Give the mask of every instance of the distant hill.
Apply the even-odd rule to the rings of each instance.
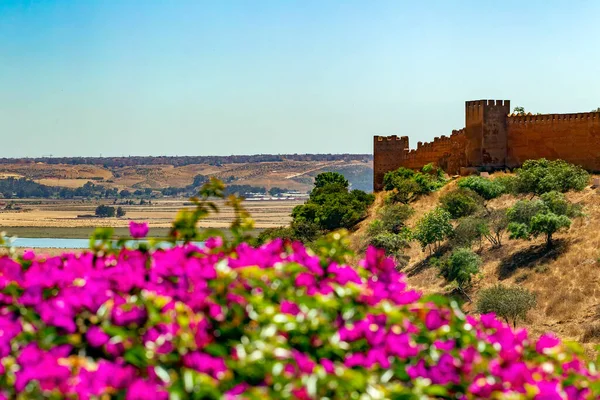
[[[267,190],[274,188],[307,192],[312,188],[314,177],[321,172],[334,171],[343,173],[354,188],[371,192],[373,179],[372,154],[310,154],[268,155],[161,157],[124,157],[90,158],[84,157],[0,159],[0,179],[12,177],[30,179],[47,186],[75,188],[81,187],[88,182],[110,189],[126,190],[150,189],[163,191],[170,188],[188,188],[198,176],[218,178],[230,185],[259,187]],[[185,196],[186,191],[168,190],[167,193],[180,193]]]

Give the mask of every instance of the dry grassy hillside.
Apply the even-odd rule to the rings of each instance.
[[[569,231],[555,234],[555,248],[546,251],[543,237],[533,241],[509,240],[506,233],[502,248],[494,249],[485,241],[482,249],[474,248],[483,260],[481,274],[475,280],[469,295],[476,300],[479,290],[501,282],[506,285],[522,285],[537,294],[537,307],[529,313],[526,325],[535,336],[545,332],[552,332],[565,339],[583,342],[586,349],[591,351],[600,340],[600,189],[588,187],[583,192],[566,194],[569,200],[584,205],[585,217],[575,219]],[[422,252],[419,243],[413,242],[408,252],[411,258],[409,266],[403,271],[407,274],[409,285],[426,293],[447,293],[448,289],[444,280],[439,277],[436,269],[427,263],[428,252]],[[440,195],[456,187],[456,182],[451,182],[437,192],[412,203],[415,213],[408,223],[411,227],[426,212],[437,206]],[[369,222],[373,220],[376,209],[382,205],[384,193],[379,193],[370,217],[362,223],[360,228],[354,236],[354,244],[358,246]],[[515,203],[520,197],[505,195],[490,202],[490,208],[506,208]],[[466,303],[463,308],[469,312],[475,307],[472,303]]]

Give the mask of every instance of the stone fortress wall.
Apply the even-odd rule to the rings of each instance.
[[[510,115],[510,100],[478,100],[465,102],[465,128],[453,131],[450,136],[436,137],[432,142],[426,143],[418,142],[416,149],[410,150],[408,136],[374,136],[374,190],[381,190],[384,174],[400,167],[419,169],[430,162],[435,164],[450,174],[459,174],[462,168],[479,168],[488,170],[517,167],[527,160],[540,158],[561,159],[581,166],[592,171],[600,171],[600,112],[569,114]]]

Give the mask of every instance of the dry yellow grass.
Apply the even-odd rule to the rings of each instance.
[[[78,215],[93,215],[96,206],[101,203],[93,202],[54,201],[36,202],[19,201],[19,205],[24,209],[19,211],[0,211],[0,230],[10,230],[9,227],[98,227],[102,226],[121,227],[128,226],[129,220],[148,221],[151,227],[169,227],[178,210],[184,207],[184,200],[156,200],[151,206],[125,205],[126,216],[122,218],[77,218]],[[249,201],[244,204],[255,220],[255,228],[265,228],[281,226],[289,223],[291,211],[300,201]],[[212,215],[200,224],[205,227],[227,227],[234,217],[232,210],[224,205],[222,201],[218,201],[221,210],[220,214]]]
[[[582,192],[566,194],[568,199],[584,206],[585,217],[576,219],[569,230],[555,235],[556,245],[552,251],[546,252],[543,238],[530,241],[508,239],[506,234],[503,239],[503,247],[494,249],[486,242],[480,252],[483,262],[480,275],[475,281],[471,290],[471,297],[475,299],[481,289],[492,286],[500,282],[507,285],[520,285],[536,293],[538,302],[536,308],[529,313],[525,326],[535,335],[551,332],[566,340],[582,341],[585,335],[586,342],[585,347],[590,352],[600,341],[600,265],[600,191],[589,187]],[[431,267],[417,268],[428,254],[421,251],[419,243],[412,243],[408,253],[412,259],[406,269],[409,286],[427,293],[444,293],[446,284],[438,275],[436,269]],[[426,212],[437,206],[440,195],[455,187],[455,182],[451,182],[441,190],[414,203],[415,215],[407,222],[411,226]],[[507,208],[519,199],[506,195],[489,203],[490,208]],[[376,210],[372,209],[370,217],[362,223],[353,242],[356,247],[374,216]],[[376,204],[382,205],[384,193],[378,193]],[[464,307],[466,311],[472,311],[473,303],[467,303]]]
[[[35,182],[48,186],[64,187],[73,188],[83,187],[89,180],[85,179],[71,179],[49,178],[39,179],[35,180]]]

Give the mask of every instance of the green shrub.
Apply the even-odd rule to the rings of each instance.
[[[468,248],[460,248],[455,250],[447,257],[438,261],[437,265],[440,270],[440,275],[445,278],[448,282],[455,282],[458,288],[464,293],[464,289],[471,283],[473,275],[478,274],[481,263],[481,258]]]
[[[99,217],[114,217],[116,213],[115,207],[104,205],[99,205],[95,210],[95,215]]]
[[[516,172],[518,184],[518,191],[525,193],[533,193],[539,195],[551,191],[566,192],[570,190],[582,191],[588,185],[589,181],[589,174],[582,168],[561,160],[550,161],[542,158],[538,160],[528,160]]]
[[[529,230],[529,234],[535,237],[542,234],[546,236],[546,241],[549,248],[552,244],[552,235],[556,232],[564,228],[569,228],[571,224],[571,220],[565,215],[557,215],[553,213],[543,213],[535,215],[532,219]]]
[[[411,179],[399,179],[395,181],[392,191],[386,198],[386,202],[389,204],[398,203],[407,204],[417,199],[422,193],[421,187],[419,185],[415,180]]]
[[[429,246],[430,252],[438,250],[442,241],[449,237],[452,234],[453,228],[450,222],[451,218],[450,214],[445,210],[439,207],[426,214],[418,221],[414,230],[413,237],[420,242],[423,250]]]
[[[472,215],[482,208],[483,200],[477,193],[469,189],[463,188],[458,188],[443,194],[440,198],[440,203],[442,208],[449,212],[451,216],[455,219]]]
[[[405,250],[410,247],[408,238],[406,234],[396,234],[388,232],[384,232],[370,238],[369,245],[385,250],[385,255],[393,257],[396,261],[397,267],[402,268],[408,264],[409,258],[405,253]]]
[[[503,193],[508,194],[514,194],[518,193],[519,189],[518,190],[519,185],[517,177],[512,175],[503,175],[494,178],[493,181],[503,186]]]
[[[487,178],[482,177],[473,175],[459,180],[457,185],[461,188],[469,189],[476,193],[484,199],[489,200],[496,198],[503,194],[505,189],[505,186],[496,180],[491,180]]]
[[[308,244],[312,242],[319,237],[322,233],[320,230],[318,225],[313,222],[307,221],[302,221],[298,222],[292,222],[289,226],[285,227],[285,226],[266,229],[259,233],[256,239],[256,244],[263,244],[271,240],[278,238],[285,240],[298,241]]]
[[[394,192],[387,198],[392,202],[398,202],[406,204],[418,198],[419,196],[428,194],[442,187],[445,182],[443,171],[435,167],[431,164],[425,165],[420,173],[403,167],[385,174],[383,182],[385,190]]]
[[[579,217],[583,215],[581,206],[578,204],[574,204],[568,201],[564,195],[564,194],[554,191],[541,194],[540,198],[552,213],[559,215],[564,215],[571,218]]]
[[[502,238],[507,228],[509,221],[508,223],[507,211],[504,209],[495,209],[489,211],[485,216],[485,227],[482,233],[485,238],[489,241],[493,248],[497,248],[502,246]]]
[[[367,229],[367,236],[369,237],[373,237],[378,235],[381,234],[387,233],[388,231],[381,220],[373,220],[369,225]]]
[[[341,228],[352,229],[355,225],[366,217],[369,205],[374,202],[374,195],[358,190],[348,191],[348,183],[340,173],[327,172],[316,176],[315,187],[306,203],[295,207],[292,212],[293,223],[301,223],[310,222],[316,224],[320,230],[329,231]]]
[[[517,287],[507,287],[499,284],[496,286],[481,290],[476,306],[477,312],[482,314],[491,313],[495,313],[498,317],[503,318],[508,324],[511,320],[515,328],[518,320],[524,320],[528,311],[536,306],[536,296],[525,288]]]
[[[528,239],[542,235],[546,235],[546,243],[549,248],[552,244],[552,238],[553,234],[562,229],[570,227],[571,221],[570,217],[575,217],[581,215],[581,211],[579,207],[570,203],[560,192],[553,191],[542,194],[539,200],[521,200],[508,210],[507,214],[509,222],[508,228],[511,239]]]
[[[330,184],[340,185],[346,188],[350,187],[347,179],[341,174],[336,172],[325,172],[318,174],[315,178],[315,182],[314,184],[315,188],[320,188]]]
[[[274,239],[278,238],[286,240],[295,240],[293,232],[290,227],[280,226],[282,227],[277,227],[265,229],[259,233],[256,239],[257,244],[263,244]]]
[[[469,216],[460,219],[457,225],[454,229],[451,238],[452,247],[461,247],[472,248],[473,243],[477,242],[481,243],[484,233],[488,232],[489,230],[487,226],[486,220],[480,217],[473,216]]]
[[[399,233],[405,225],[406,220],[414,214],[414,210],[409,206],[405,204],[390,204],[392,205],[387,205],[378,210],[377,217],[381,222],[384,230],[394,233]]]

